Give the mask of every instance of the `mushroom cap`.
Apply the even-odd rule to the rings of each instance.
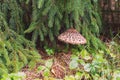
[[[87,43],[86,39],[75,29],[71,28],[62,33],[58,36],[58,40],[63,41],[63,42],[75,45],[79,44],[83,44]]]

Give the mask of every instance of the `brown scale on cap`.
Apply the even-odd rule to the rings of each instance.
[[[78,44],[83,44],[87,43],[86,39],[75,29],[73,28],[71,28],[69,29],[58,36],[58,40],[62,41],[66,43],[77,45]]]

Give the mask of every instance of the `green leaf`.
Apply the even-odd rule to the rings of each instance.
[[[25,79],[26,75],[26,74],[22,72],[17,72],[19,73],[13,73],[9,74],[10,78],[14,80],[21,80]]]
[[[33,60],[30,61],[28,65],[31,69],[32,68],[36,66],[36,62],[34,58]]]
[[[84,49],[80,52],[81,57],[86,60],[92,59],[91,58],[91,57],[89,53]]]
[[[99,63],[103,63],[107,62],[106,59],[103,58],[103,54],[96,54],[94,59],[92,60]]]
[[[26,4],[28,4],[30,0],[26,0]]]
[[[76,72],[75,77],[75,79],[80,80],[82,79],[83,73],[79,72]]]
[[[39,31],[40,41],[44,41],[44,36],[43,32],[39,29]]]
[[[53,63],[53,59],[50,59],[45,62],[45,66],[48,68],[52,68],[51,67]]]
[[[49,76],[50,74],[50,70],[46,68],[44,71],[43,75],[45,76]]]
[[[23,62],[25,66],[28,62],[28,61],[25,55],[19,50],[18,51],[19,60]]]
[[[36,23],[34,22],[32,22],[27,30],[24,31],[24,33],[29,33],[35,30],[36,28]]]
[[[37,41],[39,34],[39,30],[37,29],[38,30],[34,30],[32,37],[32,41],[35,43]]]
[[[120,77],[117,77],[116,80],[120,80]]]
[[[76,60],[72,60],[69,65],[70,69],[74,69],[78,67],[78,62]]]
[[[85,63],[85,61],[81,59],[79,59],[78,62],[82,65],[86,64]]]
[[[50,41],[53,41],[54,40],[54,36],[51,29],[50,31],[49,29],[49,35]]]
[[[38,0],[38,7],[39,9],[42,8],[43,4],[44,4],[44,0]]]
[[[91,68],[89,63],[88,63],[84,65],[84,69],[86,72],[90,72]]]
[[[3,73],[2,78],[1,80],[11,80],[11,79],[8,74],[4,74]]]
[[[76,61],[79,60],[79,57],[75,55],[72,55],[71,59]]]
[[[47,67],[43,66],[40,66],[37,68],[38,72],[43,70]]]

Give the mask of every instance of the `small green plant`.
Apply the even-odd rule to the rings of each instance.
[[[72,55],[71,61],[69,65],[70,69],[76,69],[78,67],[78,63],[79,57],[75,55]]]
[[[17,73],[5,74],[3,74],[1,79],[0,80],[24,80],[26,76],[25,73],[21,72],[19,72]]]
[[[50,69],[53,63],[53,61],[54,60],[50,59],[46,61],[45,60],[45,65],[41,66],[40,66],[37,68],[38,72],[42,72],[43,73],[43,77],[49,77],[50,75]]]
[[[112,71],[116,73],[117,70],[117,73],[120,69],[119,66],[120,68],[120,48],[119,37],[117,34],[117,36],[113,38],[111,42],[107,43],[109,54],[109,56],[106,56],[107,60],[108,60],[109,64],[111,64]]]
[[[93,53],[90,53],[85,49],[79,51],[78,49],[74,49],[71,51],[74,51],[72,55],[70,65],[69,64],[70,69],[72,69],[76,70],[76,74],[74,76],[75,80],[80,79],[80,80],[82,79],[87,80],[85,79],[89,80],[87,79],[92,80],[119,80],[120,76],[119,73],[120,75],[119,69],[118,69],[112,66],[117,66],[114,64],[111,65],[110,60],[109,61],[107,57],[106,59],[106,55],[108,55],[112,57],[110,52],[111,52],[112,49],[110,49],[109,54],[106,54],[105,56],[105,52],[103,50],[99,50]],[[116,58],[115,57],[111,58],[112,60],[112,61],[116,62],[113,60],[117,60],[113,58]],[[67,76],[66,79],[69,79],[69,76]],[[115,56],[118,54],[114,54]],[[73,78],[72,80],[74,80]]]
[[[54,55],[55,51],[55,49],[47,47],[46,45],[44,48],[47,53],[49,56]]]

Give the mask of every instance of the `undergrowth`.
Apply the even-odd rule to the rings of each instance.
[[[6,21],[4,17],[4,14],[0,13],[0,24],[1,22],[0,27],[0,79],[3,74],[7,74],[13,72],[17,72],[26,65],[30,65],[28,66],[33,67],[36,63],[36,61],[37,63],[39,59],[40,61],[40,56],[35,48],[34,42],[33,44],[31,41],[30,41],[26,39],[22,36],[17,33],[8,27],[8,23]]]

